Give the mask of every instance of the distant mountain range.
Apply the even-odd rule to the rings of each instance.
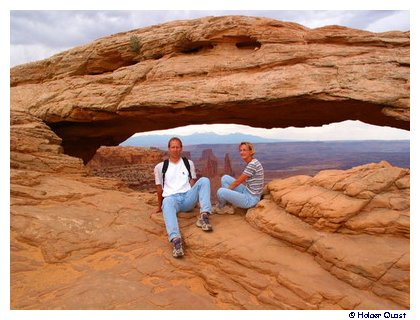
[[[270,139],[257,136],[238,133],[234,133],[226,135],[221,135],[214,133],[196,133],[196,134],[185,136],[177,136],[183,141],[183,145],[217,144],[237,144],[243,141],[248,141],[252,143],[268,143],[290,141],[292,140]],[[148,135],[146,136],[133,136],[119,145],[124,146],[131,146],[154,147],[164,147],[166,148],[168,140],[174,136],[172,135]]]

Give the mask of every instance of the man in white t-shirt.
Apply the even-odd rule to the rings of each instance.
[[[193,209],[199,200],[200,206],[200,216],[195,224],[205,231],[212,231],[212,227],[209,221],[209,216],[211,212],[210,189],[210,182],[208,178],[203,177],[196,181],[196,175],[194,163],[190,160],[181,158],[182,148],[182,141],[178,138],[174,137],[169,140],[168,145],[169,159],[165,167],[165,162],[161,162],[155,166],[154,171],[157,190],[158,202],[158,208],[157,212],[163,211],[164,218],[169,241],[173,243],[173,256],[177,258],[184,256],[181,237],[178,224],[177,213],[181,211],[185,212]]]

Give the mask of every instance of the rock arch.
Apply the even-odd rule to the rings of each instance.
[[[344,120],[358,120],[375,125],[409,129],[410,118],[409,111],[410,33],[406,32],[375,33],[336,26],[312,29],[296,24],[261,18],[227,16],[173,22],[117,34],[99,39],[92,43],[63,52],[48,59],[11,68],[11,111],[22,111],[42,120],[61,138],[65,153],[82,158],[86,163],[100,145],[116,145],[135,133],[190,124],[235,123],[267,128],[295,126],[316,126]],[[139,40],[139,50],[134,50],[129,46],[133,35]]]

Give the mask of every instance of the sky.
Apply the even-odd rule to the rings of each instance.
[[[239,15],[259,16],[273,18],[279,20],[295,22],[311,28],[334,24],[376,32],[380,32],[393,30],[406,31],[410,30],[410,11],[406,10],[299,10],[88,10],[41,10],[12,10],[10,14],[10,62],[11,66],[47,58],[57,53],[92,41],[101,37],[116,33],[175,20],[199,18],[206,16]],[[407,131],[393,128],[372,126],[358,121],[346,121],[321,127],[274,129],[269,130],[236,125],[225,125],[191,126],[164,131],[166,134],[183,135],[192,134],[196,132],[215,132],[221,134],[227,134],[235,132],[246,133],[266,137],[277,137],[281,139],[324,140],[371,139],[409,139],[411,134]],[[147,135],[151,132],[136,135]],[[162,132],[152,132],[157,135]]]

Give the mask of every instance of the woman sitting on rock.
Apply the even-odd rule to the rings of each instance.
[[[242,174],[236,179],[228,175],[224,175],[221,179],[221,188],[218,189],[217,194],[218,203],[212,212],[219,214],[232,213],[224,206],[229,203],[236,207],[248,209],[255,206],[260,201],[264,183],[264,171],[260,162],[253,157],[255,150],[254,146],[249,142],[240,142],[239,149],[240,156],[247,164]]]

